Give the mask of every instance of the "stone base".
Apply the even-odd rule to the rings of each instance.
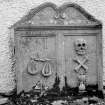
[[[8,98],[6,98],[0,97],[0,105],[7,103],[8,103]]]

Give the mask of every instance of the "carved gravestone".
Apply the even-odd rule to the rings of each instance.
[[[65,84],[65,76],[69,87],[73,88],[78,87],[80,91],[85,90],[87,85],[88,86],[98,86],[98,90],[102,90],[102,35],[102,26],[100,22],[94,18],[89,14],[82,8],[79,6],[75,4],[66,4],[58,8],[55,4],[50,3],[46,3],[30,11],[29,14],[24,17],[11,28],[14,29],[15,48],[16,64],[17,87],[17,93],[21,92],[22,90],[27,91],[31,90],[33,86],[37,85],[37,84],[41,85],[41,86],[37,87],[38,88],[42,86],[43,85],[49,89],[53,87],[55,80],[56,76],[58,76],[60,80],[59,86],[61,91]]]

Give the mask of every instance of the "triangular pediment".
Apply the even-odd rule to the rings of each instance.
[[[76,4],[71,3],[62,5],[61,7],[57,7],[55,4],[51,3],[46,3],[44,4],[43,4],[38,7],[31,10],[30,11],[27,15],[23,17],[20,21],[13,25],[14,27],[25,26],[83,26],[94,25],[98,25],[102,23],[96,19],[84,10],[83,8]]]

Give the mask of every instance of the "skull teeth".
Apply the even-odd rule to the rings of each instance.
[[[78,54],[82,54],[80,55],[87,53],[85,51],[81,50],[77,51]]]

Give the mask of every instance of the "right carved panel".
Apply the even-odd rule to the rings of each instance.
[[[97,62],[96,58],[97,60],[96,51],[96,36],[88,35],[83,34],[85,35],[68,35],[66,36],[65,34],[65,73],[67,77],[67,81],[70,87],[75,87],[80,85],[81,83],[79,83],[82,79],[82,83],[83,83],[89,85],[93,84],[97,84],[97,67],[96,60]]]

